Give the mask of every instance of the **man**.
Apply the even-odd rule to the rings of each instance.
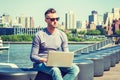
[[[72,65],[71,67],[49,67],[45,65],[47,61],[47,55],[48,51],[58,51],[60,48],[61,46],[62,51],[69,51],[68,46],[68,42],[67,37],[65,33],[57,29],[58,22],[59,18],[57,14],[55,9],[51,8],[49,9],[45,12],[45,22],[47,23],[47,27],[40,31],[36,33],[36,34],[33,40],[32,46],[31,53],[30,57],[33,62],[35,62],[35,65],[34,65],[37,70],[48,74],[52,76],[53,80],[74,80],[78,73],[79,73],[79,69],[77,65],[73,64]],[[61,71],[62,71],[66,73],[67,74],[63,77],[62,78]]]

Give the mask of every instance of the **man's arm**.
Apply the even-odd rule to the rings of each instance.
[[[36,35],[35,36],[33,39],[31,51],[30,56],[31,61],[38,63],[43,62],[47,62],[47,59],[45,58],[40,57],[38,53],[39,53],[40,46],[40,42],[41,42],[39,37]]]
[[[68,44],[68,40],[67,36],[63,31],[62,34],[62,43],[61,48],[62,46],[62,51],[68,52],[69,51]]]

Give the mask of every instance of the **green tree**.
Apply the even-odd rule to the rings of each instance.
[[[120,30],[116,30],[115,33],[118,35],[120,35]]]
[[[32,41],[33,37],[33,34],[32,36],[30,35],[3,35],[0,37],[4,40],[2,41]]]
[[[85,34],[90,35],[100,35],[101,34],[99,30],[90,30]]]
[[[11,38],[12,38],[11,41],[19,41],[18,36],[16,35],[12,35]]]
[[[82,34],[86,34],[86,31],[80,31],[77,33]]]

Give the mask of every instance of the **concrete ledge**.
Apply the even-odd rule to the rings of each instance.
[[[11,63],[0,63],[0,66],[4,66],[13,68],[17,68],[19,67],[15,64]]]
[[[93,80],[94,74],[94,64],[92,60],[87,60],[83,59],[85,60],[76,60],[75,62],[78,66],[80,69],[80,71],[77,77],[78,80]]]
[[[28,80],[28,78],[27,74],[18,68],[0,68],[0,80]]]
[[[84,59],[92,60],[94,63],[94,76],[102,76],[104,71],[104,58],[101,56],[93,55],[95,56],[92,55],[87,57]]]

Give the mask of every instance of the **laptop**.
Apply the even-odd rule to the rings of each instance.
[[[61,52],[49,51],[48,54],[48,60],[46,64],[46,66],[50,66],[63,67],[70,67],[72,65],[74,56],[74,52]]]

